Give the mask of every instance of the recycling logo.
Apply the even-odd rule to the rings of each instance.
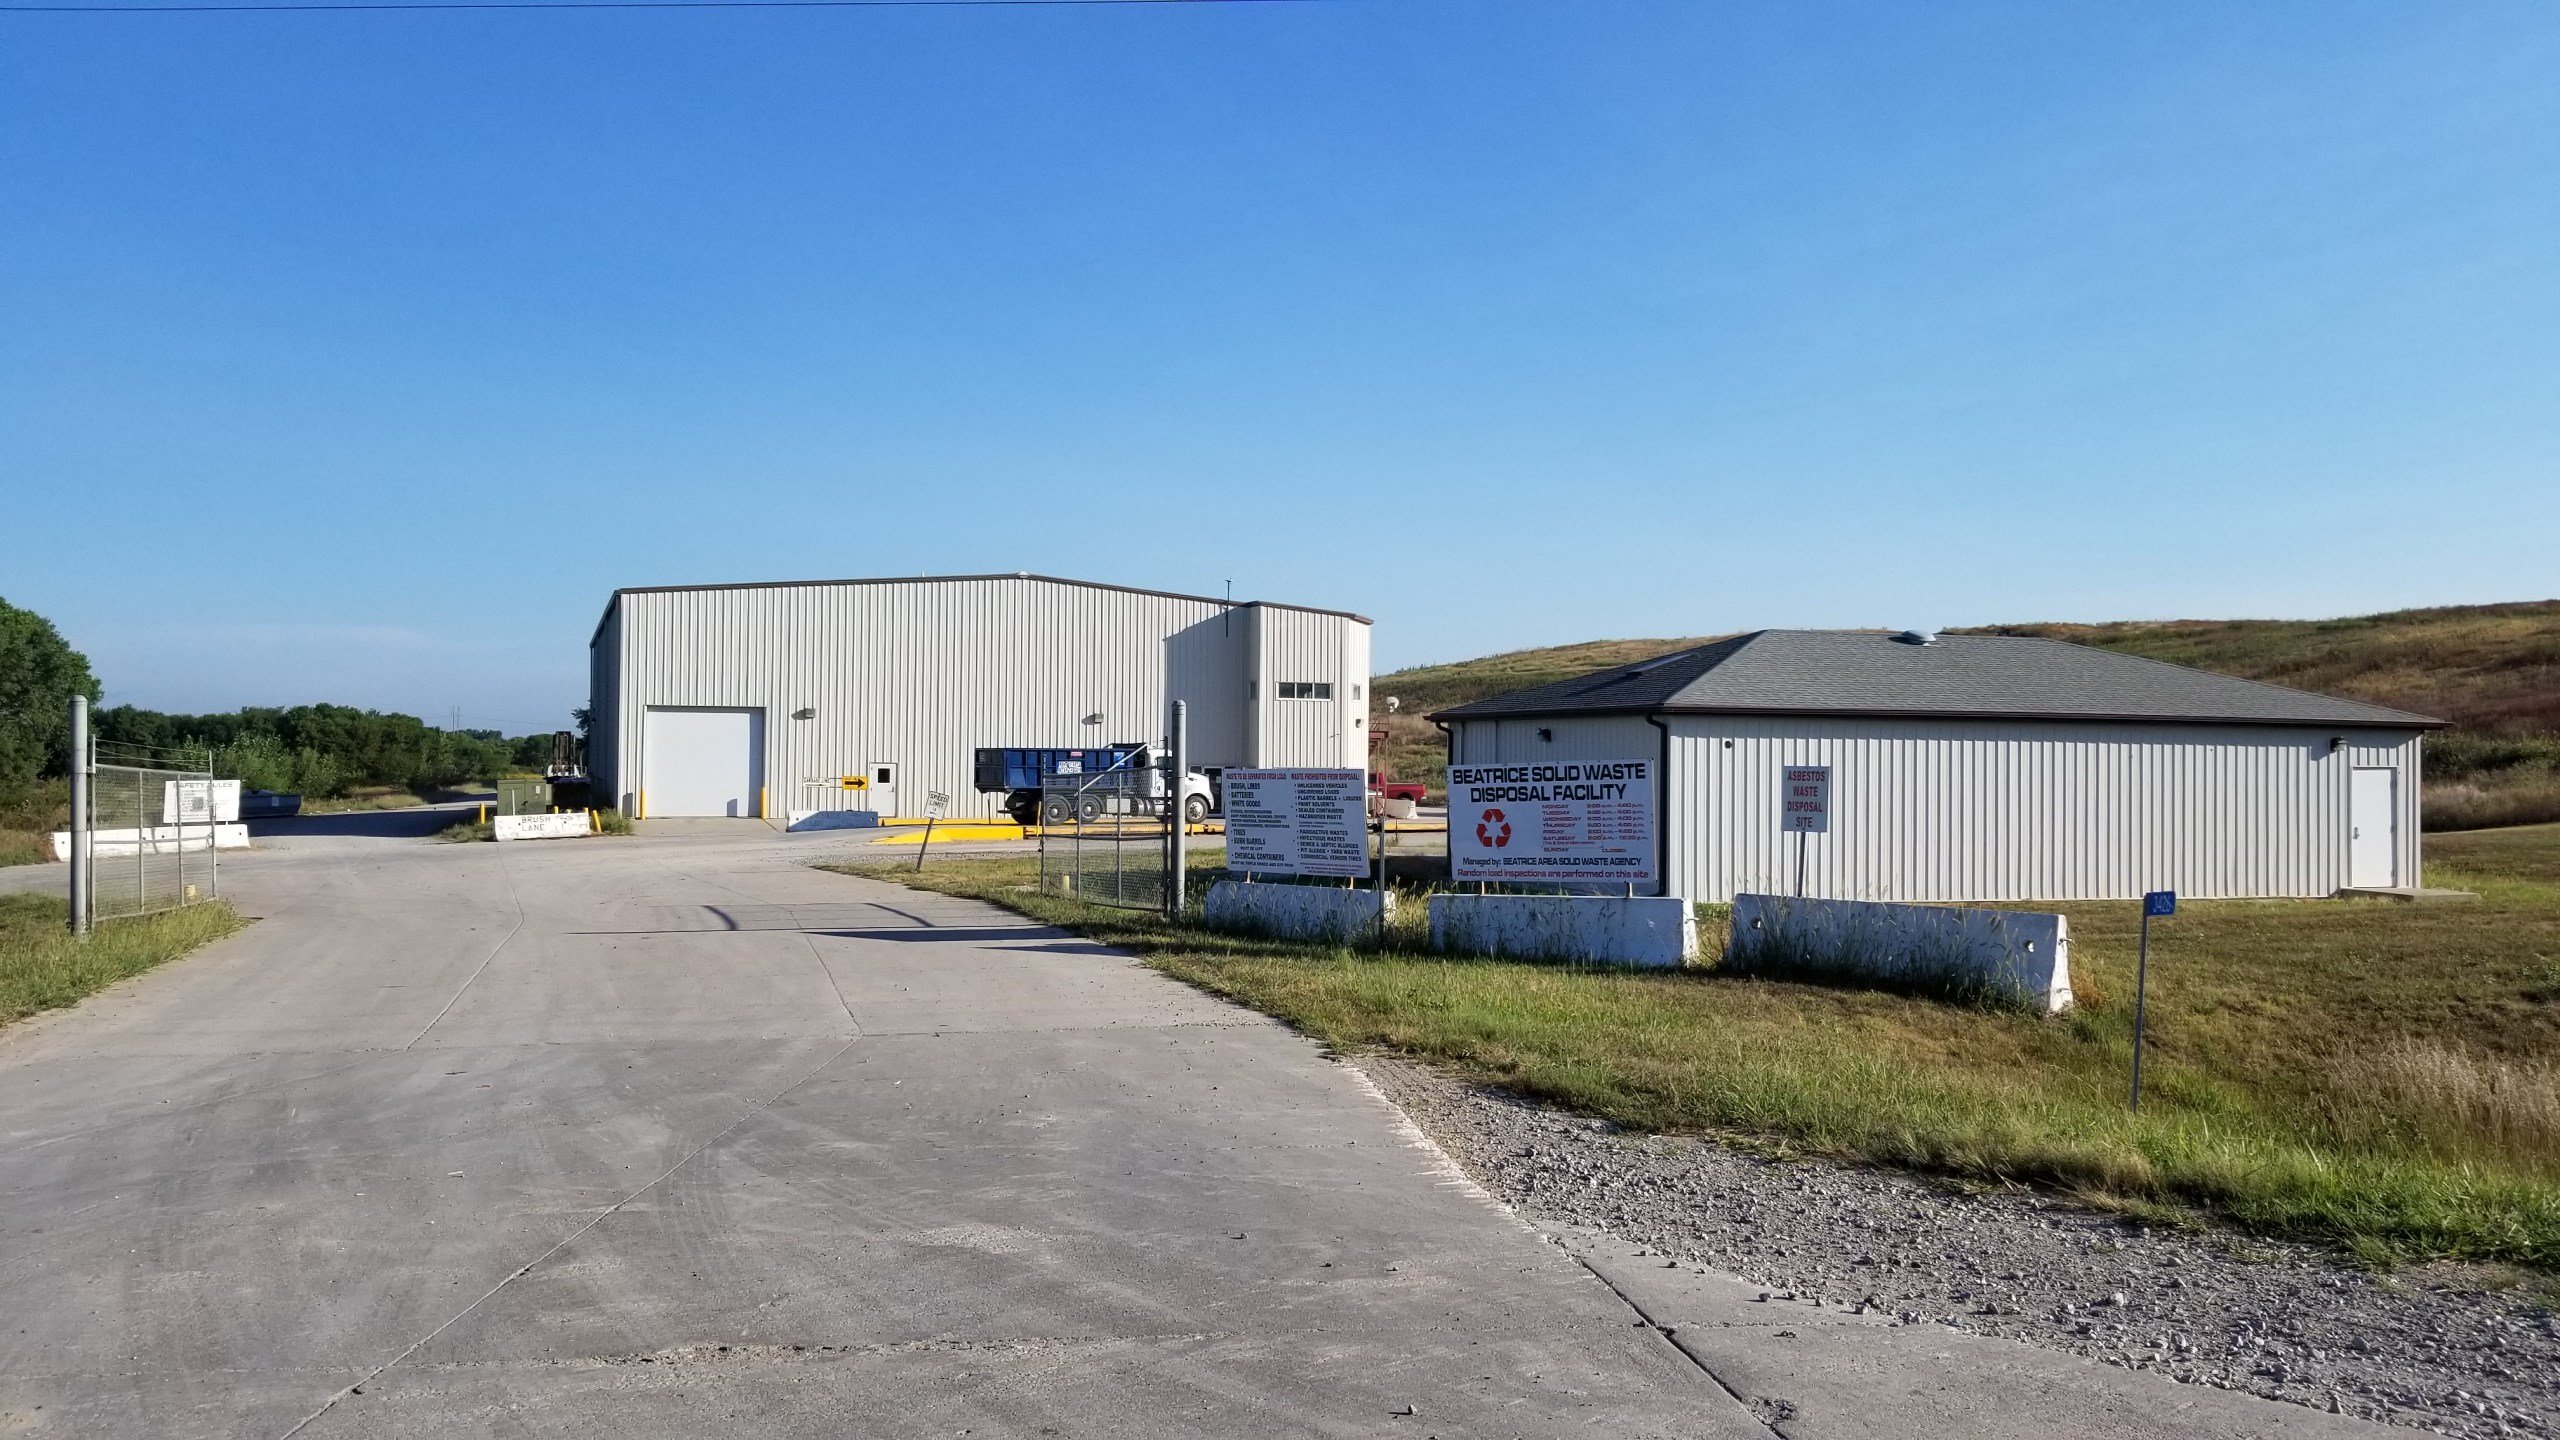
[[[1475,829],[1476,836],[1481,844],[1489,848],[1505,848],[1512,835],[1512,829],[1503,810],[1496,808],[1489,808],[1482,811]]]

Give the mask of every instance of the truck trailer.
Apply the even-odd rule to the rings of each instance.
[[[1140,776],[1136,786],[1138,798],[1159,803],[1167,797],[1164,770],[1154,747],[1137,741],[1101,746],[1075,747],[981,747],[974,752],[974,783],[979,793],[1003,793],[1006,813],[1020,824],[1090,822],[1104,814],[1108,803],[1099,792],[1073,801],[1061,795],[1044,803],[1044,788],[1050,776],[1065,774],[1093,775],[1122,770]],[[1184,778],[1181,810],[1185,823],[1198,824],[1218,809],[1215,776],[1195,769]]]

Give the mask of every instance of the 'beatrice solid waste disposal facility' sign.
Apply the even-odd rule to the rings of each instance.
[[[1646,890],[1658,885],[1654,762],[1640,759],[1450,766],[1449,771],[1449,844],[1453,878],[1460,880],[1630,885]]]
[[[1358,769],[1229,769],[1223,773],[1222,791],[1229,869],[1240,872],[1360,878],[1370,872],[1366,828],[1366,779]]]

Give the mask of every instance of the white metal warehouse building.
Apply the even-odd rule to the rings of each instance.
[[[923,815],[930,791],[949,793],[955,815],[995,815],[1003,797],[974,791],[972,764],[977,747],[1090,745],[1163,739],[1169,701],[1186,700],[1193,766],[1361,766],[1365,760],[1371,621],[1354,613],[1259,601],[1237,602],[1026,574],[628,588],[613,593],[592,636],[588,768],[599,797],[636,816],[769,816],[821,810],[873,810],[884,816]]]
[[[1781,770],[1798,766],[1832,767],[1829,831],[1804,838],[1805,894],[1836,899],[1920,901],[2118,899],[2164,888],[2197,897],[2326,896],[2348,888],[2408,888],[2419,884],[2420,738],[2437,719],[2067,643],[2028,637],[1769,630],[1438,713],[1455,764],[1658,758],[1662,891],[1705,902],[1793,889],[1797,840],[1781,831]]]

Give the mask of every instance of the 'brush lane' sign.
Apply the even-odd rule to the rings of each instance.
[[[1648,892],[1658,888],[1655,762],[1642,759],[1463,765],[1449,767],[1449,846],[1454,880],[1625,886]]]

